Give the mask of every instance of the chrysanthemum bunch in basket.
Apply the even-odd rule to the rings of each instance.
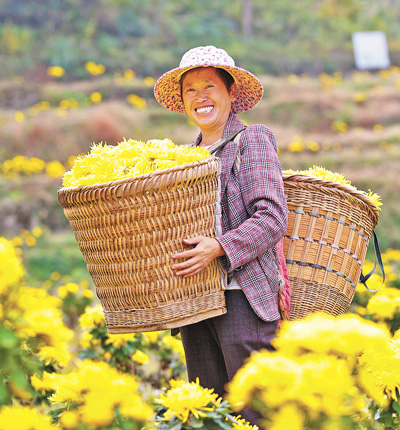
[[[63,175],[63,187],[73,187],[100,184],[132,177],[187,164],[204,159],[210,156],[210,152],[206,148],[181,146],[175,144],[169,139],[158,140],[154,139],[146,142],[131,139],[120,142],[114,146],[103,143],[93,144],[90,153],[76,157],[72,168]]]
[[[352,185],[350,180],[346,179],[344,175],[340,173],[328,170],[323,167],[315,165],[306,170],[292,170],[290,169],[282,171],[284,175],[302,175],[325,180],[333,182],[338,184],[347,186],[354,190],[359,192],[369,198],[372,203],[379,209],[382,205],[381,197],[377,194],[368,189],[368,192],[358,190],[354,185]]]

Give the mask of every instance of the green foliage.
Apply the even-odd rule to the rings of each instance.
[[[92,1],[74,0],[44,0],[37,4],[27,1],[3,0],[0,16],[2,41],[0,71],[9,74],[24,74],[28,62],[32,65],[44,64],[61,66],[66,69],[70,78],[84,77],[83,63],[90,60],[101,62],[113,73],[123,66],[132,68],[140,75],[157,75],[177,64],[183,52],[195,46],[211,44],[227,49],[235,58],[240,65],[256,72],[280,73],[284,72],[331,71],[338,69],[351,69],[353,65],[351,35],[354,31],[381,30],[387,34],[392,49],[397,49],[400,33],[398,25],[399,5],[392,1],[377,6],[369,0],[305,0],[298,2],[287,0],[266,3],[262,0],[253,0],[245,36],[244,31],[244,2],[239,0],[202,1],[184,0],[169,2],[158,0],[143,1],[111,0]],[[25,53],[16,61],[10,56],[16,53]]]

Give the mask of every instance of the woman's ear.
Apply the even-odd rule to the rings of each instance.
[[[232,102],[236,100],[237,89],[237,85],[236,82],[234,82],[231,87],[229,93],[229,94],[231,98]]]

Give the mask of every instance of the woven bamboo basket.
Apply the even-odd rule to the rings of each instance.
[[[377,207],[363,194],[350,187],[323,180],[301,175],[284,175],[284,185],[289,211],[288,227],[284,237],[284,249],[291,288],[291,297],[290,320],[301,319],[311,313],[319,311],[336,316],[348,312],[357,287],[372,231],[378,223],[379,215]]]
[[[58,193],[58,200],[73,230],[104,310],[107,329],[112,334],[161,330],[183,326],[226,313],[225,300],[220,271],[215,261],[197,275],[187,278],[176,276],[170,267],[175,261],[169,256],[187,249],[182,243],[183,239],[199,235],[214,237],[220,167],[219,159],[211,157],[201,161],[132,178],[99,185],[60,189]]]

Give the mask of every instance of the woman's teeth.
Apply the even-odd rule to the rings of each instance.
[[[207,107],[198,108],[197,107],[196,112],[200,114],[205,113],[209,113],[214,108],[211,106]]]

